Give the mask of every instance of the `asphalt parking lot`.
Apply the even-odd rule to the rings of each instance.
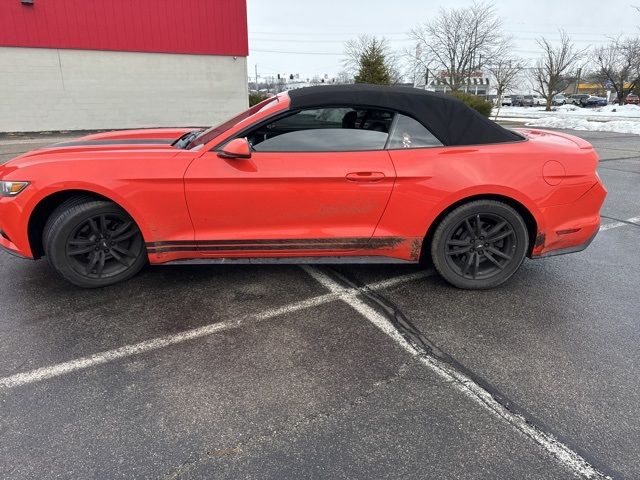
[[[508,284],[485,293],[453,290],[429,270],[400,266],[356,266],[324,267],[269,266],[153,267],[126,283],[98,291],[79,290],[56,277],[45,261],[31,262],[0,254],[0,478],[498,478],[640,478],[640,136],[597,132],[572,132],[592,142],[602,156],[599,172],[608,189],[601,233],[585,253],[528,261]],[[21,152],[57,140],[50,138],[0,138],[0,163]]]

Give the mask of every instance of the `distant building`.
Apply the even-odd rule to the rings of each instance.
[[[459,81],[458,90],[464,92],[481,96],[487,96],[490,92],[491,87],[490,80],[483,71],[478,70],[470,73],[468,77],[464,78]],[[416,88],[425,89],[425,80],[427,80],[426,90],[434,92],[443,93],[449,92],[452,90],[450,86],[453,80],[447,71],[442,71],[438,72],[430,72],[430,75],[421,76],[417,77],[414,85]]]
[[[571,94],[575,93],[580,94],[589,94],[606,96],[609,92],[602,85],[598,83],[592,83],[582,82],[576,85],[576,82],[571,82],[568,86],[564,91],[565,94]]]
[[[461,80],[458,90],[464,92],[485,97],[488,93],[490,88],[490,82],[489,78],[477,77],[472,77]],[[428,89],[435,92],[445,92],[452,91],[445,80],[440,78],[436,78],[431,83]]]
[[[1,0],[0,9],[0,131],[33,131],[191,125],[209,125],[218,122],[247,107],[247,58],[248,52],[246,0],[184,0],[180,1],[136,0]]]

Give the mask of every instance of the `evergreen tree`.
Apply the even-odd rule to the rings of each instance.
[[[383,43],[374,37],[363,50],[358,61],[359,66],[358,71],[355,77],[355,83],[363,83],[385,85],[391,85],[391,77],[387,63],[385,53],[385,49]]]

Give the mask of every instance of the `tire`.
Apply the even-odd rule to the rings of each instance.
[[[463,289],[488,289],[493,288],[505,282],[518,270],[524,259],[529,247],[529,237],[527,227],[521,216],[511,207],[501,202],[492,200],[477,200],[460,206],[445,216],[435,230],[431,246],[431,257],[437,271],[445,280],[454,286]]]
[[[145,266],[148,258],[142,234],[133,219],[122,209],[114,203],[85,196],[77,196],[69,199],[62,203],[50,216],[43,231],[43,244],[46,256],[50,264],[61,276],[74,285],[84,288],[96,288],[108,286],[128,279],[136,274]]]

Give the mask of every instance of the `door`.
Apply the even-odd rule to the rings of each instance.
[[[301,111],[281,119],[263,124],[245,134],[254,148],[250,159],[221,159],[214,151],[208,152],[193,162],[185,176],[186,197],[195,230],[197,244],[201,255],[300,255],[331,254],[365,249],[388,202],[395,179],[395,172],[389,154],[384,150],[393,114],[377,110],[333,107]]]
[[[439,212],[436,208],[453,179],[442,175],[442,172],[451,170],[446,165],[452,158],[443,147],[443,143],[418,121],[402,114],[398,114],[395,119],[387,146],[388,151],[393,161],[397,176],[392,197],[378,226],[378,234],[394,235],[422,242],[430,222]]]

